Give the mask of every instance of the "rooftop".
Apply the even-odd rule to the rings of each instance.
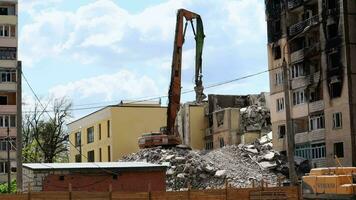
[[[136,169],[151,168],[165,168],[165,166],[161,165],[148,163],[144,162],[89,162],[85,163],[27,163],[23,164],[23,167],[35,170],[46,170],[67,169],[127,169],[132,168]]]

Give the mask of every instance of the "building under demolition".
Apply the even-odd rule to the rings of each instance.
[[[208,101],[201,104],[198,104],[194,102],[186,103],[181,108],[177,117],[177,127],[184,144],[196,149],[211,149],[220,148],[226,145],[231,145],[245,143],[250,143],[261,136],[261,134],[269,132],[271,126],[270,122],[269,101],[269,93],[262,93],[258,95],[216,95],[212,94],[208,96]]]
[[[274,149],[281,151],[286,151],[286,106],[290,104],[290,114],[293,126],[292,132],[295,136],[295,155],[309,159],[314,167],[335,165],[334,155],[338,157],[343,165],[349,166],[356,165],[356,143],[355,139],[356,117],[356,57],[356,27],[356,1],[352,0],[266,0],[266,16],[268,32],[268,47],[270,78],[271,111]],[[285,92],[289,92],[290,100],[287,103]],[[282,72],[285,66],[287,73]],[[283,84],[286,79],[288,84]]]

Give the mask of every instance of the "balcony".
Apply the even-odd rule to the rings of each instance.
[[[13,127],[11,128],[9,128],[9,135],[12,137],[16,137],[17,133],[17,129]],[[6,137],[7,135],[7,128],[0,127],[0,138],[2,137]]]
[[[291,61],[289,62],[294,63],[303,59],[304,59],[304,48],[293,52],[290,54],[291,60]]]
[[[15,105],[0,105],[0,113],[3,114],[16,114],[17,108],[17,106]]]
[[[321,75],[319,70],[318,72],[312,73],[314,74],[309,75],[310,83],[312,84],[319,83],[321,79]]]
[[[319,111],[324,110],[325,107],[324,102],[323,100],[318,100],[320,101],[317,101],[309,103],[309,112],[315,112]]]
[[[0,24],[7,24],[16,25],[17,23],[17,16],[15,15],[1,15],[0,20]]]
[[[309,76],[302,76],[304,77],[300,77],[292,79],[291,84],[291,88],[294,89],[300,88],[306,86],[310,84],[310,81]]]
[[[321,140],[325,140],[325,129],[318,129],[320,130],[315,130],[310,132],[306,132],[300,133],[295,134],[295,142],[296,144],[300,144],[309,142]]]
[[[294,36],[306,30],[310,27],[315,25],[319,23],[319,15],[314,15],[314,16],[310,18],[303,21],[302,21],[290,26],[289,29],[289,36]]]
[[[293,9],[302,5],[303,4],[303,0],[288,0],[288,9]]]
[[[1,82],[0,80],[0,91],[7,91],[16,92],[17,88],[17,86],[16,82]]]
[[[312,56],[316,55],[320,53],[320,43],[313,43],[315,44],[311,44],[310,46],[304,48],[305,56]]]

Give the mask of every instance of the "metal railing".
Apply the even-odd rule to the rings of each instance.
[[[315,25],[319,23],[319,15],[315,15],[303,21],[297,22],[299,23],[294,24],[289,27],[289,35],[292,36],[293,36],[305,30],[309,27]]]

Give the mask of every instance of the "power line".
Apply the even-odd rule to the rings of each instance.
[[[229,80],[217,83],[212,84],[205,87],[205,89],[208,89],[216,87],[227,84],[245,79],[252,77],[257,76],[270,71],[276,70],[278,68],[274,68],[274,69],[265,70],[260,72]],[[131,103],[138,103],[146,101],[158,99],[162,98],[166,98],[169,96],[167,95],[161,95],[159,96],[149,96],[137,98],[135,98],[139,100],[135,100],[128,102]],[[95,109],[104,108],[108,106],[114,106],[118,104],[106,104],[108,105],[98,106],[91,106],[79,108],[75,108],[67,109],[70,111],[77,111]],[[181,92],[181,94],[186,94],[191,93],[196,91],[193,89],[189,89],[191,90],[186,90]],[[32,113],[35,111],[24,111],[24,113]],[[99,102],[97,103],[92,103],[87,105],[90,105],[100,104]],[[39,101],[39,99],[36,94],[35,98],[36,96],[37,101]],[[33,93],[34,91],[31,86],[30,88]],[[50,112],[54,112],[46,110],[46,113]],[[119,102],[117,101],[108,101],[111,102]],[[27,80],[25,80],[27,83],[29,85]]]

